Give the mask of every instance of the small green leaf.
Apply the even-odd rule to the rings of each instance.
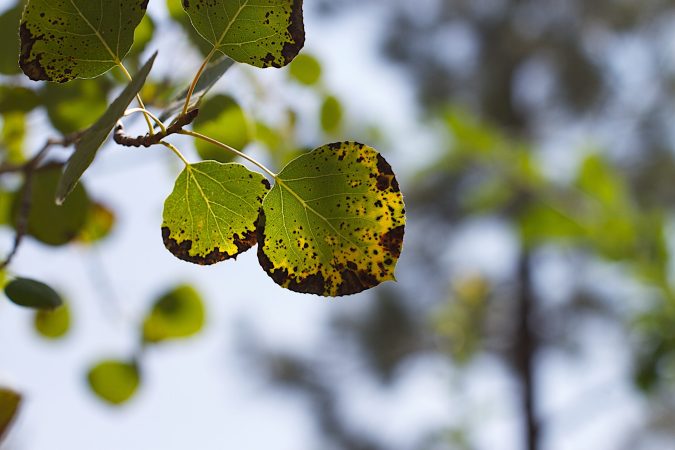
[[[332,96],[327,96],[324,101],[321,107],[321,126],[325,133],[331,134],[337,131],[341,125],[343,114],[342,105],[336,97]]]
[[[170,339],[184,338],[195,335],[202,329],[205,319],[205,311],[203,302],[200,295],[191,285],[181,285],[162,295],[154,304],[143,325],[143,340],[154,343]]]
[[[251,128],[243,111],[234,99],[225,95],[217,95],[207,100],[200,108],[200,113],[194,123],[194,130],[238,149],[244,149],[249,143],[251,139]],[[195,140],[195,146],[201,158],[205,160],[213,160],[221,162],[229,162],[233,159],[232,154],[220,148],[201,140]]]
[[[16,164],[24,162],[26,158],[25,156],[24,147],[26,135],[26,118],[25,113],[17,112],[7,113],[2,115],[3,123],[1,141],[6,153],[3,157],[5,161]]]
[[[220,79],[232,66],[235,62],[230,58],[226,57],[222,57],[217,60],[209,64],[204,71],[197,84],[191,98],[188,110],[193,110],[198,106],[203,98]],[[161,113],[160,119],[164,121],[181,111],[184,105],[188,90],[186,89],[176,96],[172,103]]]
[[[0,444],[9,429],[18,412],[22,399],[21,395],[9,389],[0,386]]]
[[[140,55],[151,41],[154,35],[156,26],[153,20],[149,14],[146,14],[136,28],[134,34],[134,43],[130,51],[130,54],[135,56]]]
[[[157,54],[156,52],[146,63],[137,74],[92,127],[88,129],[78,142],[76,146],[75,151],[68,161],[63,175],[60,180],[56,196],[57,203],[61,204],[74,188],[80,178],[93,161],[98,151],[110,134],[117,122],[123,115],[128,106],[141,89],[151,69]]]
[[[22,113],[26,113],[31,111],[40,105],[40,99],[37,93],[30,89],[14,85],[0,85],[0,113],[4,114],[10,112],[14,113],[18,112]]]
[[[23,2],[18,2],[15,6],[4,12],[0,17],[0,42],[3,42],[0,46],[0,74],[7,75],[13,75],[21,73],[18,63],[18,57],[20,47],[19,38],[17,31],[23,10]]]
[[[63,305],[53,310],[40,310],[35,312],[34,321],[34,327],[38,334],[47,339],[55,340],[61,338],[66,335],[69,330],[71,321],[70,310],[67,304],[64,303]]]
[[[87,377],[89,385],[95,394],[101,399],[113,405],[120,405],[128,401],[135,393],[140,384],[141,380],[140,372],[137,364],[115,360],[104,360],[92,367],[89,371]]]
[[[95,119],[103,114],[108,106],[108,93],[113,85],[108,77],[94,79],[76,80],[66,85],[47,84],[41,92],[41,97],[46,107],[48,116],[55,129],[65,135],[86,129],[91,126]]]
[[[217,50],[227,55],[236,61],[263,68],[268,67],[282,67],[290,63],[303,47],[305,38],[302,7],[302,0],[244,0],[243,2],[227,0],[183,0],[183,8],[188,14],[196,30]]]
[[[63,302],[59,294],[46,284],[35,280],[24,278],[15,278],[6,285],[4,289],[7,296],[13,303],[23,307],[52,310],[62,305]]]
[[[177,257],[183,260],[202,265],[210,265],[226,259],[234,258],[256,244],[256,222],[263,198],[269,188],[269,184],[263,176],[239,164],[223,164],[213,161],[207,161],[187,166],[176,181],[174,189],[164,204],[162,235],[166,248]]]
[[[289,72],[292,77],[300,83],[309,86],[314,85],[319,82],[322,72],[321,66],[318,60],[313,56],[306,54],[299,54],[290,65],[290,70]]]
[[[29,0],[22,16],[20,27],[21,49],[19,63],[24,73],[33,80],[65,82],[78,78],[95,78],[119,64],[132,46],[135,29],[144,16],[148,0],[121,0],[111,1],[73,0]]]
[[[352,142],[345,142],[326,145],[289,163],[277,177],[275,186],[265,198],[258,228],[258,257],[261,265],[277,284],[294,291],[329,296],[339,296],[357,293],[394,278],[394,270],[401,251],[405,222],[404,204],[395,175],[384,158],[371,147]]]
[[[58,164],[50,164],[37,170],[33,175],[30,190],[30,208],[28,218],[27,233],[41,242],[53,246],[65,245],[74,240],[82,231],[86,223],[91,203],[84,187],[80,184],[75,187],[72,193],[61,206],[56,205],[53,200],[62,172],[62,166]],[[24,193],[20,192],[15,196],[12,208],[15,228],[21,211]]]
[[[105,206],[99,203],[93,203],[87,212],[87,217],[84,225],[77,239],[81,242],[88,244],[92,244],[105,238],[109,235],[112,230],[115,223],[115,216],[114,212]]]

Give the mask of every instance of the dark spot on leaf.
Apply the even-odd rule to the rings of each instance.
[[[378,152],[377,157],[377,168],[378,172],[377,179],[377,188],[380,190],[385,190],[390,186],[394,192],[399,192],[400,188],[392,169],[389,163]]]
[[[162,234],[164,245],[173,255],[182,260],[200,265],[212,265],[228,259],[235,258],[240,254],[249,249],[256,243],[256,236],[254,231],[247,232],[245,236],[242,238],[235,234],[233,238],[238,250],[237,253],[231,255],[225,252],[221,252],[220,249],[215,249],[205,255],[190,255],[190,250],[192,247],[192,240],[186,240],[180,243],[176,240],[170,237],[171,233],[168,227],[162,227]]]
[[[365,271],[360,270],[360,271],[349,269],[344,269],[341,273],[342,282],[338,287],[337,295],[339,296],[355,294],[371,288],[380,284],[380,281],[373,275]]]
[[[303,18],[303,0],[294,0],[292,5],[289,26],[287,30],[291,37],[291,41],[285,43],[282,49],[282,55],[284,59],[284,65],[290,63],[298,54],[303,47],[305,42],[305,34]]]
[[[397,258],[400,256],[403,241],[404,233],[404,225],[401,225],[383,234],[380,239],[380,245],[388,252],[393,256]]]
[[[21,22],[19,31],[21,46],[19,64],[24,73],[32,80],[37,81],[52,81],[42,66],[40,61],[42,56],[40,53],[31,59],[31,54],[33,46],[37,40],[43,39],[43,35],[37,36],[32,35],[25,22]]]

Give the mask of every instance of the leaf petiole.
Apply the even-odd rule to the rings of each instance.
[[[271,177],[276,180],[277,179],[277,175],[255,159],[232,147],[217,140],[197,132],[189,130],[181,130],[178,134],[188,135],[193,137],[204,141],[219,147],[236,155],[250,162],[258,167]]]
[[[178,149],[173,145],[169,143],[164,141],[160,141],[160,144],[166,147],[172,151],[183,162],[186,167],[187,167],[191,166],[187,160]]]
[[[140,94],[136,94],[136,99],[141,109],[145,110],[144,116],[150,135],[154,135],[154,129],[150,120],[150,117],[147,112],[143,101]],[[122,71],[126,78],[130,81],[132,81],[132,76],[121,61],[117,61],[117,65]]]
[[[137,113],[142,113],[151,117],[159,127],[163,133],[167,134],[167,129],[164,123],[155,115],[149,111],[143,108],[132,108],[125,111],[124,116],[128,116]]]
[[[197,72],[188,90],[188,91],[182,113],[183,115],[187,114],[192,96],[196,88],[197,84],[208,64],[215,54],[218,48],[214,47],[211,51],[206,57]]]

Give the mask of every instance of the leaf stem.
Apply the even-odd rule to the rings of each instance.
[[[131,75],[122,62],[118,60],[117,63],[118,66],[122,71],[126,78],[130,81],[132,81],[132,77]],[[154,135],[154,128],[150,120],[150,116],[144,111],[144,116],[150,135]],[[136,99],[140,107],[144,110],[146,110],[145,106],[140,94],[136,94]]]
[[[255,159],[232,147],[217,140],[197,132],[189,130],[181,130],[178,134],[188,135],[198,139],[200,139],[219,147],[232,153],[250,162],[258,167],[271,177],[276,180],[277,179],[277,175]]]
[[[179,157],[186,167],[190,165],[189,163],[179,150],[173,145],[169,143],[164,141],[160,141],[159,143],[164,146],[168,148],[175,154]]]
[[[214,47],[211,51],[206,57],[203,62],[195,76],[188,90],[185,102],[182,113],[183,115],[187,114],[192,96],[196,88],[197,84],[210,60],[215,54],[218,48]]]
[[[164,134],[167,134],[167,129],[164,123],[155,115],[149,111],[143,108],[132,108],[125,111],[124,116],[128,116],[135,113],[141,113],[146,114],[152,118],[156,123]]]

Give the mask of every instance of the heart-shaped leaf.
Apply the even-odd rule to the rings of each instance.
[[[282,67],[290,63],[303,47],[305,38],[303,19],[302,0],[183,0],[183,6],[197,31],[217,50],[237,61],[259,67]]]
[[[269,183],[260,173],[252,172],[242,165],[233,163],[223,164],[213,161],[206,161],[187,166],[177,179],[173,191],[166,200],[164,207],[162,231],[164,243],[168,250],[180,259],[202,265],[210,265],[236,256],[256,244],[256,223],[263,199],[269,188]]]
[[[134,29],[142,21],[149,0],[29,0],[23,13],[20,26],[21,49],[19,63],[24,73],[33,80],[65,82],[78,78],[94,78],[106,72],[120,63],[131,47],[134,37]]]
[[[79,179],[93,161],[99,149],[108,137],[118,121],[123,115],[127,107],[142,88],[152,67],[157,54],[156,52],[146,63],[135,77],[130,82],[93,126],[87,130],[77,143],[75,151],[68,161],[64,172],[60,180],[56,194],[56,203],[61,204],[74,188]]]
[[[135,393],[141,381],[141,376],[138,366],[133,362],[129,362],[114,360],[104,360],[92,367],[87,374],[87,378],[90,387],[99,398],[113,405],[121,405],[130,399]]]
[[[386,160],[371,147],[352,142],[328,144],[298,158],[288,164],[277,177],[275,186],[265,198],[258,230],[258,257],[261,265],[277,284],[294,291],[329,296],[339,296],[357,293],[394,278],[394,270],[401,251],[405,221],[404,202],[395,176]]]
[[[6,285],[4,289],[7,296],[12,302],[20,306],[37,309],[41,309],[52,310],[62,305],[63,301],[58,293],[49,286],[41,282],[35,280],[24,278],[15,278]]]

